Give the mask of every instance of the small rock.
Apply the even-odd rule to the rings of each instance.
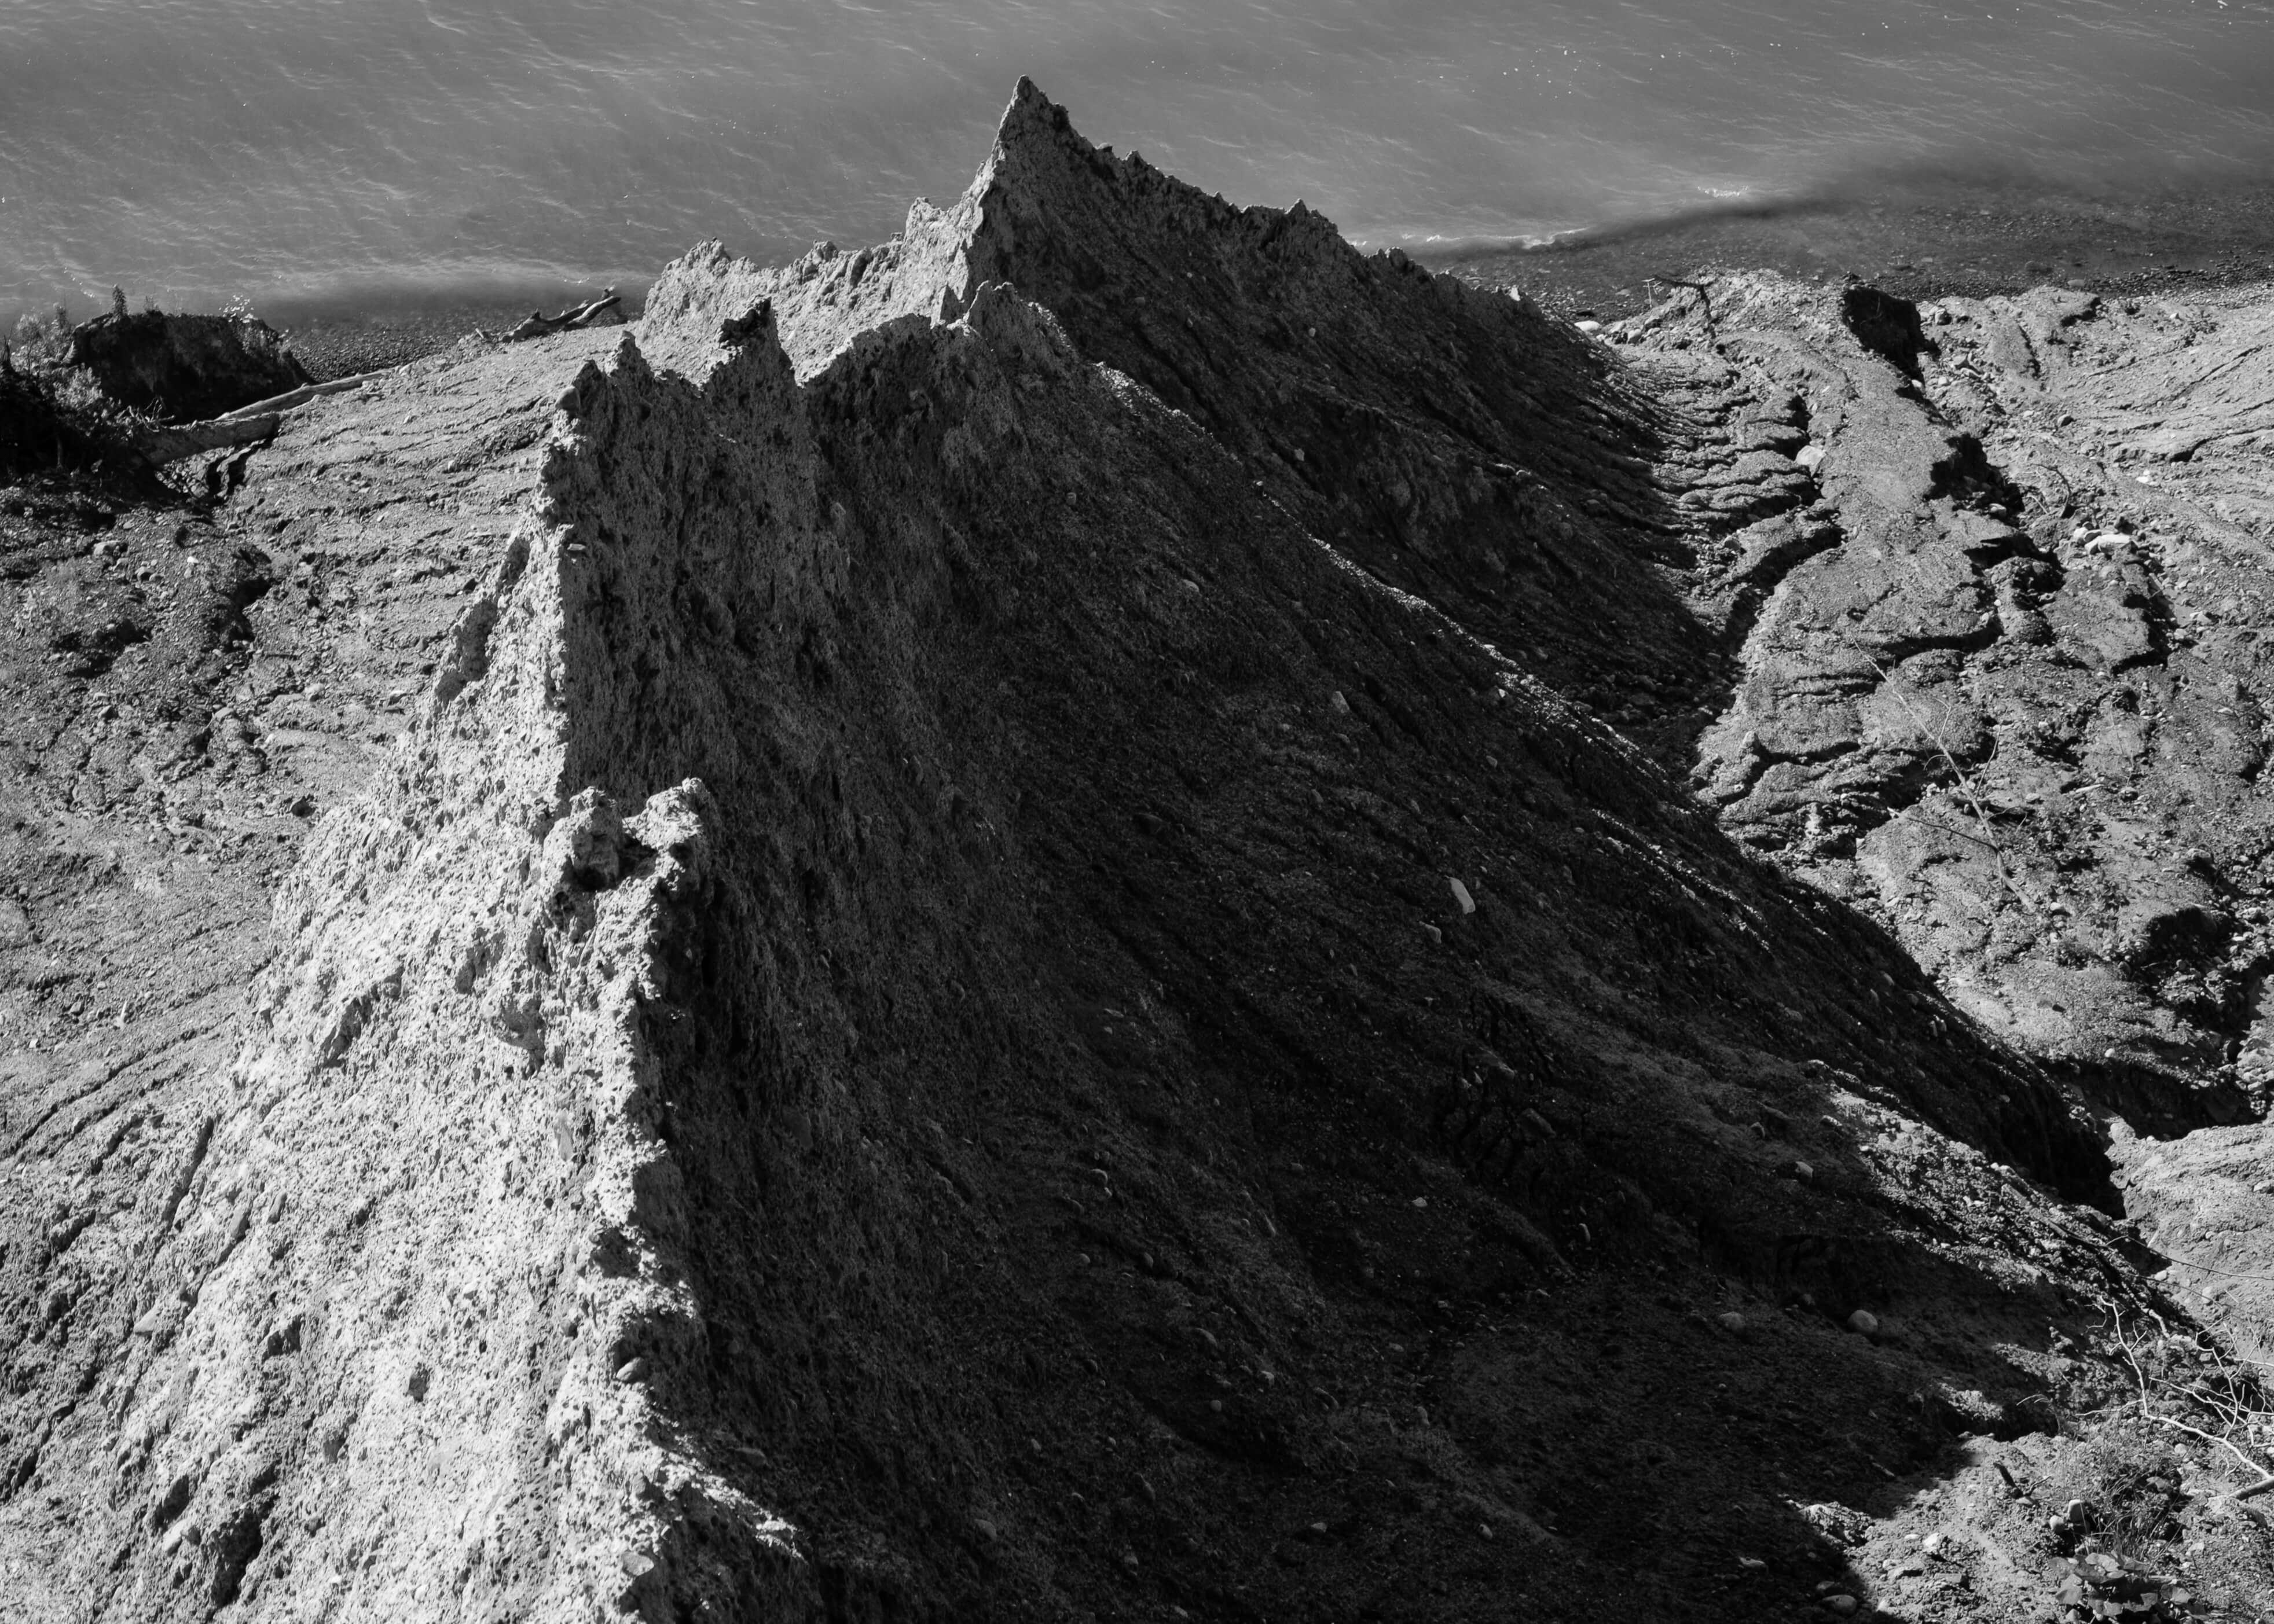
[[[1602,332],[1602,323],[1593,320],[1583,320],[1573,324],[1578,332],[1592,335]]]
[[[627,1552],[620,1559],[620,1566],[626,1575],[636,1579],[653,1570],[655,1564],[651,1557],[643,1553],[636,1552]]]
[[[264,1343],[264,1353],[270,1357],[297,1352],[301,1346],[304,1320],[300,1314],[293,1313],[281,1318],[272,1327]]]
[[[1442,941],[1442,934],[1441,929],[1434,924],[1424,923],[1421,928],[1426,936],[1433,944],[1441,944]]]
[[[1344,694],[1339,690],[1334,690],[1330,695],[1329,703],[1334,710],[1339,714],[1349,714],[1350,706]]]
[[[1836,1616],[1844,1617],[1852,1616],[1857,1613],[1861,1603],[1854,1596],[1842,1592],[1836,1592],[1823,1598],[1822,1605]]]
[[[1821,466],[1826,455],[1826,448],[1821,444],[1811,443],[1803,447],[1795,458],[1796,464],[1804,470],[1812,473]]]
[[[619,1367],[614,1373],[615,1380],[628,1384],[641,1382],[649,1375],[650,1365],[644,1357],[636,1357]]]
[[[1869,1338],[1876,1335],[1879,1329],[1879,1323],[1874,1315],[1863,1309],[1857,1309],[1848,1317],[1845,1322],[1848,1328],[1857,1335]]]
[[[1732,1311],[1723,1312],[1716,1317],[1715,1322],[1725,1330],[1733,1333],[1742,1333],[1746,1327],[1746,1321],[1741,1313]]]
[[[1928,1535],[1921,1543],[1921,1550],[1929,1556],[1939,1556],[1949,1545],[1948,1537],[1939,1530]]]
[[[1464,917],[1475,913],[1475,905],[1471,893],[1460,879],[1449,876],[1449,884],[1454,899]]]

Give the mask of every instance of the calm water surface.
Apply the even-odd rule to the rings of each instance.
[[[798,0],[5,0],[0,6],[0,310],[100,297],[115,284],[170,306],[524,287],[642,279],[691,242],[714,235],[759,256],[891,235],[913,196],[951,197],[968,181],[1018,73],[1032,74],[1088,134],[1241,201],[1310,201],[1366,244],[1530,235],[1708,204],[1939,177],[2139,191],[2274,178],[2274,0],[2039,0],[1962,7],[1896,0],[1169,0],[853,4]]]

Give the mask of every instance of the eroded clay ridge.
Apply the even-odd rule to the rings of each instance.
[[[2147,1289],[2105,1217],[2111,1169],[2095,1127],[2034,1064],[1975,1030],[1871,921],[1736,847],[1651,756],[1488,643],[1537,614],[1549,673],[1657,628],[1698,673],[1730,623],[1691,610],[1684,548],[1796,512],[1795,411],[1704,380],[1675,409],[1650,405],[1607,355],[1519,304],[1355,254],[1306,214],[1233,209],[1088,147],[1026,86],[971,196],[884,250],[763,274],[704,253],[667,276],[639,331],[421,364],[376,410],[415,431],[422,390],[498,414],[458,455],[498,477],[509,530],[448,634],[423,631],[419,714],[358,796],[323,819],[275,897],[275,946],[232,1051],[130,1118],[97,1090],[11,1132],[11,1386],[2,1593],[24,1615],[126,1620],[1545,1616],[1570,1601],[1742,1619],[1849,1583],[1843,1506],[1966,1470],[1950,1447],[2066,1448],[2024,1399],[2091,1373],[2031,1350]],[[246,508],[354,532],[380,506],[297,505],[357,404],[324,400],[250,471]],[[1728,487],[1687,520],[1619,512]],[[1650,435],[1685,448],[1686,485],[1645,456]],[[493,522],[454,509],[402,552]],[[1736,1589],[1712,1579],[1733,1549],[1763,1553]]]
[[[1806,503],[1810,483],[1790,459],[1807,439],[1788,392],[1668,409],[1637,388],[1601,350],[1529,303],[1426,270],[1400,252],[1364,255],[1314,210],[1240,207],[1083,139],[1032,82],[1020,81],[993,154],[963,197],[944,211],[918,200],[900,238],[847,253],[827,244],[787,267],[761,267],[709,244],[666,268],[651,296],[651,309],[728,317],[757,297],[774,302],[802,375],[825,365],[856,333],[902,314],[952,315],[982,282],[1003,280],[1053,312],[1081,354],[1138,380],[1235,454],[1291,518],[1393,585],[1419,594],[1559,687],[1608,710],[1636,701],[1674,719],[1720,692],[1721,651],[1683,599],[1700,539]]]

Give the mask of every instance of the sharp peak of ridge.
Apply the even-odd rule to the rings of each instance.
[[[965,197],[976,202],[1037,159],[1071,155],[1094,174],[1101,176],[1117,168],[1126,173],[1140,174],[1236,215],[1252,214],[1322,224],[1329,233],[1339,236],[1331,223],[1299,199],[1286,207],[1270,204],[1239,205],[1203,191],[1198,184],[1151,164],[1134,150],[1125,155],[1091,141],[1076,129],[1065,107],[1053,101],[1029,76],[1021,75],[999,121],[994,145]]]
[[[998,127],[995,152],[998,154],[1032,139],[1055,140],[1061,138],[1093,151],[1092,144],[1073,129],[1071,118],[1064,107],[1051,99],[1029,76],[1020,75]]]
[[[1005,109],[993,145],[966,190],[945,208],[920,197],[912,203],[901,231],[884,243],[847,250],[825,242],[790,262],[769,266],[729,254],[717,241],[700,244],[666,267],[650,293],[644,327],[672,357],[664,364],[705,372],[723,352],[714,335],[724,323],[750,320],[761,302],[772,304],[799,376],[812,378],[869,327],[911,313],[952,321],[983,284],[999,281],[1049,304],[1052,289],[1035,282],[1037,238],[1056,243],[1041,259],[1083,264],[1093,275],[1118,262],[1142,276],[1143,253],[1129,262],[1130,247],[1163,232],[1246,232],[1267,243],[1300,230],[1321,257],[1365,258],[1328,220],[1299,201],[1287,207],[1236,205],[1130,154],[1091,143],[1031,78],[1022,76]]]

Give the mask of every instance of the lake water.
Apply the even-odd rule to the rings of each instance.
[[[168,306],[211,306],[233,295],[289,304],[640,282],[689,243],[714,235],[761,257],[889,236],[915,195],[953,196],[977,166],[1017,75],[1030,73],[1088,135],[1240,201],[1310,201],[1364,244],[1517,237],[1746,198],[1983,180],[2142,193],[2274,178],[2274,0],[2029,0],[1962,5],[1888,0],[1170,0],[854,4],[787,0],[9,0],[0,6],[0,314],[67,298],[82,312],[116,284]]]

